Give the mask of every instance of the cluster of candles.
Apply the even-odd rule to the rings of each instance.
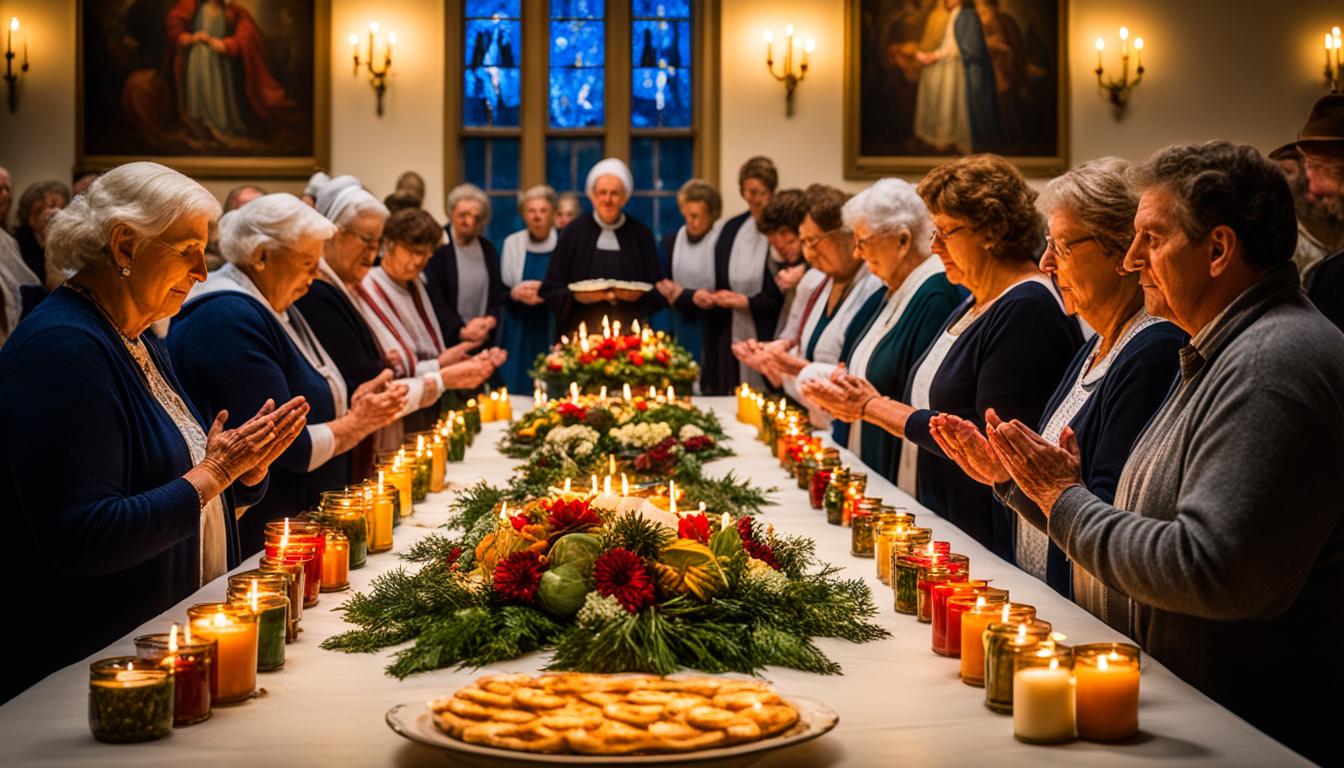
[[[674,479],[665,485],[655,484],[640,486],[631,484],[626,473],[617,473],[615,456],[608,455],[608,472],[599,484],[598,475],[591,475],[586,489],[566,477],[562,486],[549,488],[551,495],[562,500],[585,499],[595,509],[613,512],[618,515],[632,512],[675,529],[682,514],[708,514],[705,502],[699,502],[696,509],[687,511],[684,504],[685,494],[683,489],[678,488]],[[725,528],[733,524],[732,517],[725,511],[719,518],[720,526]],[[501,506],[500,519],[507,522],[507,506]]]
[[[484,423],[499,421],[507,422],[512,420],[512,408],[507,387],[501,387],[496,390],[491,390],[479,398],[479,406],[480,420]],[[468,408],[476,407],[474,398],[467,403]]]
[[[568,346],[572,344],[584,352],[590,351],[596,334],[590,335],[586,322],[580,322],[572,342],[568,336],[561,335],[561,345]],[[601,339],[610,339],[621,335],[622,325],[620,321],[611,321],[608,316],[604,315],[601,322],[602,326]],[[652,339],[652,330],[646,327],[642,327],[637,319],[632,322],[630,330],[631,334],[639,337],[641,344],[648,344]]]
[[[318,508],[300,516],[267,523],[260,567],[228,576],[227,600],[190,606],[186,624],[173,624],[170,632],[135,637],[136,655],[100,659],[90,665],[89,724],[95,738],[116,743],[148,741],[168,735],[172,729],[208,720],[213,706],[247,701],[255,694],[258,673],[283,669],[286,644],[298,640],[303,610],[317,605],[320,593],[349,589],[349,571],[365,566],[369,554],[387,552],[393,548],[393,528],[413,512],[413,504],[446,486],[446,464],[460,460],[483,421],[512,418],[506,390],[491,391],[479,409],[473,400],[461,411],[449,411],[430,431],[409,434],[400,450],[379,455],[374,477],[361,484],[322,493]]]
[[[1048,622],[1037,617],[1035,607],[1010,601],[1008,590],[991,587],[988,580],[970,578],[969,557],[951,552],[949,542],[933,541],[931,529],[918,527],[914,515],[867,495],[867,475],[842,465],[838,448],[822,448],[820,438],[810,435],[805,414],[782,399],[772,403],[743,383],[737,390],[739,421],[755,427],[761,440],[772,446],[782,465],[807,490],[811,507],[825,512],[828,523],[851,528],[851,554],[875,560],[877,579],[893,588],[895,611],[930,625],[932,653],[958,659],[960,679],[967,685],[985,688],[985,704],[992,711],[1013,716],[1014,736],[1028,743],[1057,743],[1078,738],[1099,741],[1127,740],[1138,732],[1140,651],[1128,643],[1102,643],[1068,646]]]
[[[601,385],[596,394],[583,394],[576,382],[571,382],[565,400],[556,402],[567,402],[573,405],[589,406],[594,405],[603,405],[618,401],[628,403],[643,401],[659,403],[675,403],[678,397],[673,385],[668,385],[663,392],[659,392],[655,386],[650,385],[644,394],[635,394],[629,383],[624,383],[619,400],[613,393],[609,394],[607,385]],[[537,409],[549,406],[552,401],[541,385],[537,383],[533,395],[533,405]]]

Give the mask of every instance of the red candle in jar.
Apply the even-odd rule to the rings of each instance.
[[[830,483],[832,472],[832,468],[818,468],[812,474],[809,492],[809,501],[812,508],[818,510],[823,509],[823,501],[826,490]]]
[[[214,640],[192,639],[188,631],[179,643],[178,626],[174,624],[171,633],[141,636],[134,639],[138,658],[155,663],[174,672],[174,699],[173,726],[179,727],[197,723],[209,718],[217,682],[214,660],[216,646]]]
[[[973,593],[988,586],[987,580],[966,580],[964,581],[949,581],[931,586],[930,593],[930,601],[932,605],[931,628],[931,648],[935,654],[959,656],[959,630],[956,647],[948,648],[947,639],[949,630],[948,601],[949,597],[961,593]]]

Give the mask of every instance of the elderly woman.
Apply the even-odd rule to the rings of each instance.
[[[949,280],[968,289],[972,295],[954,311],[909,378],[905,392],[884,395],[868,381],[837,371],[830,383],[810,389],[808,397],[840,420],[871,423],[905,439],[898,476],[900,486],[925,506],[948,519],[1002,558],[1012,560],[1014,523],[1011,513],[995,505],[990,489],[966,476],[942,451],[930,433],[929,422],[938,413],[950,413],[981,425],[986,408],[995,407],[1002,416],[1035,423],[1082,340],[1076,321],[1065,315],[1048,277],[1039,272],[1036,262],[1043,220],[1034,205],[1036,194],[1012,165],[996,155],[975,155],[954,160],[929,172],[917,188],[933,219],[931,249],[941,259]]]
[[[489,378],[506,359],[506,353],[495,347],[470,358],[466,355],[476,342],[463,342],[448,348],[445,336],[433,311],[427,289],[420,277],[442,235],[439,225],[427,211],[412,209],[399,212],[390,218],[383,232],[384,252],[380,265],[366,272],[360,287],[360,293],[382,334],[395,340],[395,345],[387,351],[395,352],[398,359],[407,360],[415,372],[435,372],[442,364],[449,367],[438,371],[442,385],[449,388],[473,389]],[[426,409],[407,416],[404,422],[407,432],[427,429],[437,417],[437,409]]]
[[[797,377],[809,363],[833,364],[839,361],[847,330],[856,314],[872,295],[881,290],[881,281],[869,271],[865,263],[855,252],[853,232],[843,224],[842,210],[850,196],[836,188],[814,184],[806,194],[807,213],[800,227],[801,240],[808,262],[826,278],[807,295],[800,297],[804,307],[799,333],[796,337],[771,341],[763,345],[763,353],[755,360],[747,361],[775,382],[781,382],[786,392],[798,399]]]
[[[402,347],[391,328],[384,324],[362,284],[374,263],[388,217],[384,205],[360,186],[344,189],[329,210],[329,220],[338,227],[335,235],[326,241],[317,279],[295,304],[339,370],[349,392],[389,367],[408,392],[407,403],[400,416],[435,405],[446,388],[475,388],[494,371],[488,360],[467,361],[469,347],[466,343],[419,360]],[[351,478],[358,481],[368,476],[374,449],[385,450],[401,445],[402,425],[398,420],[377,433],[352,456]]]
[[[41,588],[15,588],[8,593],[9,609],[41,626],[62,627],[25,650],[24,663],[12,665],[3,678],[2,701],[54,670],[95,652],[186,597],[239,562],[235,509],[261,498],[269,465],[303,429],[307,405],[298,397],[276,408],[274,399],[259,400],[248,409],[232,411],[238,429],[224,429],[229,411],[195,411],[179,383],[162,342],[146,330],[152,321],[175,314],[193,284],[206,278],[203,249],[218,204],[204,188],[179,173],[154,163],[136,162],[109,171],[52,222],[47,245],[53,258],[78,272],[21,323],[0,352],[0,506],[6,518],[10,550],[0,569],[8,585],[39,584]],[[79,596],[78,611],[51,597],[57,595]]]
[[[1114,499],[1117,480],[1139,433],[1163,401],[1177,374],[1180,348],[1187,339],[1180,329],[1145,312],[1138,274],[1125,271],[1121,263],[1132,242],[1137,198],[1125,179],[1128,163],[1114,157],[1084,164],[1049,183],[1044,202],[1051,232],[1039,268],[1055,278],[1066,312],[1080,316],[1097,334],[1078,351],[1046,408],[1040,423],[1040,437],[1056,445],[1067,431],[1080,450],[1082,481],[1093,494],[1109,503]],[[1016,485],[976,425],[954,414],[934,416],[930,429],[942,451],[976,481],[994,485],[1000,500],[1018,513],[1015,551],[1017,566],[1047,582],[1066,597],[1074,594],[1070,564],[1064,553],[1047,539],[1043,512]],[[1000,423],[993,410],[986,414],[988,428]]]
[[[748,159],[739,170],[739,191],[749,210],[726,221],[715,248],[716,291],[693,296],[696,306],[706,311],[704,331],[705,354],[700,386],[704,394],[725,395],[744,380],[763,385],[761,377],[739,362],[733,353],[732,344],[750,339],[768,340],[773,338],[784,296],[773,279],[770,254],[771,246],[762,227],[763,215],[778,186],[778,173],[771,159],[759,156]]]
[[[555,219],[555,227],[557,231],[561,231],[572,221],[583,214],[582,201],[579,195],[572,192],[567,192],[559,195],[557,199]]]
[[[657,283],[657,288],[672,309],[672,330],[677,342],[690,351],[698,363],[703,357],[700,312],[692,298],[698,292],[713,292],[715,284],[715,267],[714,254],[721,227],[722,198],[714,186],[701,179],[690,179],[677,192],[677,205],[686,224],[666,237],[663,246],[666,263],[664,272],[669,276]]]
[[[504,240],[500,268],[502,281],[509,292],[503,308],[500,333],[501,345],[509,356],[501,370],[504,382],[512,392],[526,392],[532,390],[532,380],[527,372],[538,355],[545,352],[556,335],[554,319],[540,294],[540,290],[558,241],[557,229],[555,224],[557,195],[551,187],[543,185],[526,190],[520,198],[519,211],[526,228],[513,233]]]
[[[424,270],[428,292],[445,343],[450,346],[463,342],[485,345],[492,339],[506,290],[501,279],[499,257],[495,247],[483,234],[491,216],[491,201],[481,189],[471,184],[461,184],[449,192],[446,203],[449,221],[445,227],[447,242],[439,247]]]
[[[645,321],[665,303],[660,294],[652,289],[634,298],[632,293],[603,290],[572,292],[569,285],[586,280],[615,280],[646,283],[653,287],[662,277],[654,237],[646,225],[622,211],[634,187],[631,172],[624,162],[608,157],[594,165],[586,179],[586,191],[594,210],[591,216],[578,216],[562,232],[540,293],[556,316],[559,333],[570,334],[584,321],[591,330],[599,329],[604,315],[628,328],[635,319]]]
[[[325,241],[332,237],[337,228],[291,194],[269,194],[223,216],[218,223],[221,252],[228,263],[195,290],[171,325],[167,341],[175,366],[192,400],[201,411],[243,413],[270,399],[281,401],[300,394],[311,408],[308,427],[276,461],[266,499],[248,510],[240,522],[242,550],[246,555],[261,549],[265,522],[297,513],[317,502],[319,492],[341,487],[349,480],[349,453],[360,441],[395,418],[406,400],[405,386],[388,386],[393,374],[389,369],[349,391],[341,373],[294,303],[307,291],[318,272]]]
[[[61,181],[49,180],[34,183],[25,189],[19,199],[17,207],[17,228],[14,233],[25,264],[46,285],[51,278],[47,273],[45,246],[47,225],[50,219],[48,211],[63,209],[71,199],[69,188]]]
[[[871,384],[879,392],[905,392],[914,367],[962,297],[947,279],[942,263],[929,252],[930,224],[927,209],[911,184],[897,179],[882,179],[847,202],[843,208],[844,225],[852,230],[857,254],[887,289],[874,294],[856,313],[849,326],[841,356],[848,373]],[[893,483],[897,480],[902,443],[893,434],[873,424],[859,423],[853,426],[837,419],[834,423],[834,438]],[[810,403],[811,388],[831,375],[836,367],[812,364],[799,375],[801,392]]]

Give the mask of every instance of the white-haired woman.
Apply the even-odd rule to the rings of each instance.
[[[0,689],[2,702],[55,669],[89,655],[195,591],[239,562],[234,507],[259,500],[270,463],[302,430],[307,409],[301,398],[256,401],[249,410],[232,410],[238,429],[223,429],[228,412],[192,410],[160,340],[146,330],[153,321],[176,313],[192,285],[206,278],[203,250],[218,204],[203,187],[162,165],[137,161],[109,171],[52,220],[47,245],[54,262],[77,271],[16,328],[0,352],[0,503],[11,549],[0,565],[5,583],[42,585],[9,590],[9,609],[41,625],[63,627],[26,650],[23,664],[12,665]],[[79,595],[79,609],[69,612],[53,595]]]
[[[327,217],[337,228],[336,234],[325,242],[317,279],[295,304],[339,370],[349,392],[391,367],[398,383],[407,387],[407,403],[401,416],[435,405],[445,389],[478,385],[494,369],[490,366],[482,377],[473,375],[480,365],[466,361],[467,351],[464,344],[446,351],[436,346],[423,362],[406,350],[384,322],[362,283],[374,264],[390,213],[383,203],[362,187],[346,187],[329,203]],[[401,445],[401,421],[395,421],[356,448],[350,463],[352,481],[368,477],[374,450],[386,450]]]
[[[558,241],[555,219],[558,199],[554,189],[541,184],[526,191],[520,196],[519,211],[526,227],[509,235],[503,243],[501,258],[501,276],[505,287],[509,292],[503,308],[500,332],[500,344],[510,355],[501,370],[504,382],[512,392],[525,392],[532,389],[532,381],[527,371],[540,353],[544,353],[556,334],[554,319],[540,294],[540,290]]]
[[[239,414],[259,403],[302,395],[310,407],[308,427],[276,461],[266,499],[248,510],[239,523],[243,554],[260,550],[266,521],[296,514],[316,502],[321,491],[342,487],[349,479],[349,451],[365,437],[393,420],[406,401],[406,387],[390,384],[394,374],[388,369],[350,391],[334,362],[294,304],[307,291],[318,272],[325,241],[334,235],[336,227],[291,194],[268,194],[219,219],[220,251],[228,263],[196,288],[170,327],[168,342],[174,365],[196,407],[208,413],[226,409]]]
[[[649,227],[623,212],[633,190],[633,178],[628,166],[617,158],[606,158],[593,166],[586,179],[585,190],[594,210],[592,216],[579,216],[563,230],[542,287],[542,295],[556,316],[559,333],[571,333],[584,321],[591,330],[599,329],[604,315],[628,328],[636,318],[644,322],[666,302],[652,288],[662,277],[655,241]],[[651,289],[639,295],[611,290],[571,292],[570,284],[586,280],[615,280],[646,283]]]
[[[852,319],[840,358],[850,373],[871,383],[879,392],[904,394],[913,368],[962,298],[946,277],[941,261],[932,255],[929,246],[931,225],[926,207],[911,184],[897,179],[882,179],[849,200],[842,209],[844,225],[853,232],[855,252],[887,288],[870,297]],[[898,474],[901,440],[880,427],[862,422],[852,425],[837,419],[834,423],[834,438],[893,483]],[[800,376],[800,389],[805,398],[823,404],[832,391],[816,382],[825,382],[835,367],[812,364]]]
[[[440,246],[423,270],[427,288],[446,345],[451,346],[468,341],[477,346],[486,345],[493,337],[505,291],[500,274],[499,256],[494,244],[483,236],[492,213],[490,199],[480,188],[470,184],[461,184],[448,193],[446,203],[449,221],[445,227],[447,242]]]

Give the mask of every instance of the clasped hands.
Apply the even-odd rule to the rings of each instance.
[[[874,386],[865,379],[849,374],[843,363],[840,363],[827,379],[815,379],[804,382],[799,386],[800,393],[806,400],[830,414],[833,418],[852,423],[860,420],[867,402],[881,395]]]
[[[525,280],[520,282],[510,290],[510,296],[512,299],[528,306],[538,306],[544,303],[544,299],[540,295],[539,291],[542,283],[538,280]]]
[[[202,497],[212,497],[237,480],[252,487],[265,479],[270,464],[284,452],[304,428],[309,407],[304,398],[299,395],[277,408],[273,399],[268,399],[253,417],[235,429],[224,429],[230,413],[226,410],[219,411],[208,431],[205,456],[198,466],[208,472],[218,485],[218,490]]]
[[[1064,428],[1055,446],[1016,419],[1004,423],[992,408],[986,411],[986,426],[983,431],[972,422],[951,414],[939,413],[930,420],[930,432],[942,451],[974,480],[989,485],[1001,484],[1010,480],[1048,516],[1059,497],[1068,487],[1081,484],[1080,454],[1076,437],[1071,427]]]

